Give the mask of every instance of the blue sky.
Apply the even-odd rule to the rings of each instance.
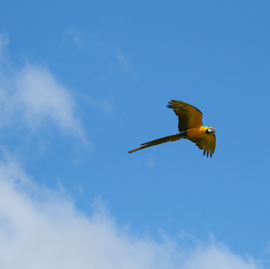
[[[0,189],[0,268],[131,268],[188,268],[269,268],[270,264],[269,161],[269,144],[270,36],[270,1],[122,1],[49,1],[44,2],[36,1],[3,1],[0,11]],[[144,142],[177,133],[177,116],[165,106],[172,99],[188,102],[203,111],[203,124],[216,127],[217,147],[213,158],[206,158],[194,144],[185,140],[157,146],[128,155],[127,151],[137,147]]]

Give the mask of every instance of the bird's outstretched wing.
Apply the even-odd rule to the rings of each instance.
[[[172,108],[177,116],[178,116],[179,120],[178,128],[180,132],[184,131],[191,128],[194,128],[202,126],[202,113],[200,110],[193,106],[184,102],[175,100],[172,100],[167,106],[168,108]]]
[[[210,152],[210,156],[211,158],[213,153],[214,153],[216,145],[216,138],[214,134],[212,133],[208,133],[210,134],[205,134],[204,136],[200,137],[187,137],[187,139],[195,143],[199,148],[204,150],[203,154],[204,156],[206,152],[208,158]]]

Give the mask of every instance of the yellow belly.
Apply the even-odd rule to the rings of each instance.
[[[209,128],[207,127],[202,126],[198,128],[191,128],[187,130],[187,136],[190,137],[200,137],[206,134],[206,130]]]

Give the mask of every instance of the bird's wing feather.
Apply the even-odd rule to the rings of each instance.
[[[214,153],[216,145],[216,138],[214,134],[212,133],[208,133],[210,134],[205,134],[204,136],[200,137],[190,137],[186,138],[188,139],[196,144],[199,148],[204,150],[203,154],[204,156],[206,152],[208,158],[210,152],[210,156],[211,158],[213,153]]]
[[[202,126],[202,113],[200,110],[193,106],[184,102],[175,100],[172,100],[167,106],[168,108],[172,108],[179,119],[179,122],[178,127],[180,132],[184,131],[191,128],[194,128]]]

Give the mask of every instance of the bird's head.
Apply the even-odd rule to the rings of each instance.
[[[211,127],[213,126],[209,127],[206,131],[207,135],[209,133],[211,133],[215,134],[216,130],[215,127]]]

